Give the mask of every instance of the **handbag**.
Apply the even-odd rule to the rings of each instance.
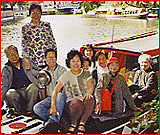
[[[118,73],[113,85],[111,92],[107,89],[102,89],[102,94],[101,101],[102,101],[101,108],[102,106],[101,110],[104,111],[111,111],[111,103],[113,91],[119,75],[119,73]]]

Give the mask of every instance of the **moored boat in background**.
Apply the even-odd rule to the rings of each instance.
[[[15,11],[14,16],[15,20],[19,19],[23,19],[29,15],[29,12],[27,11]]]
[[[100,11],[102,10],[97,10],[96,13],[100,15],[103,13],[106,13],[102,15],[103,17],[103,15],[107,18],[133,18],[146,19],[149,13],[149,12],[146,11],[146,9],[142,8],[128,7],[126,8],[107,8],[106,10]]]
[[[159,18],[159,8],[150,8],[152,9],[148,9],[149,15],[148,13],[148,18]]]

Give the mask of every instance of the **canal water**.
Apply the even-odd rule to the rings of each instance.
[[[42,16],[41,20],[50,22],[51,24],[52,30],[57,43],[58,53],[58,63],[64,66],[65,66],[65,59],[67,54],[72,48],[79,49],[82,45],[87,44],[94,43],[98,43],[110,41],[112,40],[112,33],[114,33],[113,38],[113,40],[124,38],[150,31],[159,29],[159,20],[157,19],[148,19],[150,20],[142,19],[112,19],[93,17],[87,18],[80,15],[45,15],[47,16]],[[4,64],[7,60],[4,53],[4,48],[7,46],[12,44],[18,47],[21,56],[21,27],[25,24],[31,20],[30,17],[28,17],[24,19],[16,22],[15,21],[3,24],[1,24],[1,70],[4,66]]]

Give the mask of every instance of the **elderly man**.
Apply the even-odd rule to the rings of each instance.
[[[37,81],[36,77],[38,72],[35,72],[39,69],[35,67],[33,68],[32,64],[26,59],[25,58],[23,62],[21,58],[19,58],[18,50],[15,46],[11,45],[5,48],[5,49],[6,58],[7,56],[8,60],[8,61],[2,71],[1,76],[1,107],[3,106],[4,100],[5,100],[8,107],[10,108],[14,107],[15,111],[21,113],[25,114],[28,112],[32,112],[32,110],[34,103],[36,103],[38,95],[38,92],[39,90],[37,86],[36,87]]]
[[[156,74],[152,69],[151,62],[152,64],[152,61],[151,56],[147,54],[142,54],[144,55],[140,55],[138,59],[138,63],[140,64],[140,70],[136,71],[134,80],[134,84],[132,87],[131,85],[132,89],[134,85],[134,88],[135,89],[137,90],[133,90],[133,89],[131,90],[133,94],[132,97],[135,101],[136,105],[139,106],[144,102],[148,102],[152,100],[154,98],[155,94],[158,89],[158,80]]]

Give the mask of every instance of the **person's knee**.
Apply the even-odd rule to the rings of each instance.
[[[34,113],[39,114],[40,110],[39,104],[35,104],[33,107],[33,109]]]
[[[66,101],[67,97],[65,93],[58,93],[56,101],[59,102],[59,101],[65,103],[66,103]]]
[[[6,94],[6,98],[12,99],[16,98],[14,97],[17,96],[17,93],[15,89],[12,89],[8,90]]]
[[[77,99],[76,99],[72,101],[71,106],[71,107],[76,108],[79,110],[83,110],[84,108],[83,102],[81,100]]]
[[[26,88],[29,89],[34,92],[38,92],[39,90],[37,86],[38,85],[36,85],[32,83],[33,84],[31,84]]]

